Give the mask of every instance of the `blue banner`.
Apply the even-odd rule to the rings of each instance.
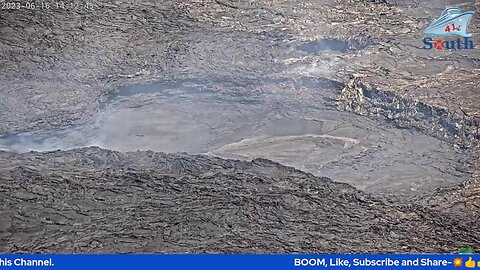
[[[297,270],[306,269],[323,269],[328,268],[337,270],[348,269],[480,269],[480,254],[422,255],[336,255],[331,254],[327,255],[0,255],[0,269],[66,269],[71,270],[80,269],[84,270],[107,269],[181,269],[230,270],[240,269],[244,270],[265,269],[293,269]]]

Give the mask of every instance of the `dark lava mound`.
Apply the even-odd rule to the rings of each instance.
[[[0,151],[1,198],[0,215],[0,252],[67,253],[143,252],[148,253],[240,253],[263,252],[273,253],[294,252],[311,253],[334,252],[452,252],[463,246],[478,246],[479,225],[459,223],[455,219],[415,206],[398,206],[364,193],[346,184],[334,182],[262,159],[257,159],[250,162],[226,160],[214,157],[146,152],[122,153],[94,148],[86,148],[78,150],[19,154]]]

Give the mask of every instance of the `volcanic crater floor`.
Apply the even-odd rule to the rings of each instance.
[[[18,152],[64,150],[91,146],[120,151],[150,150],[170,153],[181,152],[211,155],[230,159],[249,160],[257,158],[269,159],[314,174],[350,184],[366,192],[412,196],[429,192],[437,188],[461,183],[470,176],[471,170],[468,155],[448,143],[413,130],[397,128],[387,122],[336,110],[335,98],[340,90],[340,84],[328,80],[309,77],[293,78],[283,77],[237,80],[204,80],[162,81],[121,87],[109,95],[100,104],[101,110],[93,120],[83,124],[55,131],[28,133],[0,138],[0,147]]]

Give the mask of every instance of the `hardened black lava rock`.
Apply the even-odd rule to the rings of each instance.
[[[480,225],[458,220],[453,216],[437,213],[415,204],[401,205],[362,192],[346,184],[335,182],[266,160],[259,159],[248,162],[221,159],[208,156],[146,152],[122,153],[94,148],[78,150],[19,154],[0,152],[0,231],[1,239],[0,252],[15,253],[247,253],[400,252],[455,252],[459,247],[480,245]]]

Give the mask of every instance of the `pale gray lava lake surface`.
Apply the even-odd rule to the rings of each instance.
[[[306,171],[315,175],[329,177],[337,181],[345,182],[367,192],[388,193],[411,196],[454,183],[459,183],[468,177],[468,169],[462,167],[468,158],[448,143],[413,130],[397,128],[383,121],[370,119],[350,113],[337,111],[335,105],[335,97],[342,88],[336,82],[305,76],[296,78],[287,77],[239,78],[232,80],[217,78],[167,81],[121,87],[101,102],[99,114],[89,122],[60,130],[26,133],[0,138],[0,147],[18,152],[61,150],[90,146],[122,151],[149,150],[167,152],[183,152],[213,155],[226,158],[242,159],[265,158]]]

